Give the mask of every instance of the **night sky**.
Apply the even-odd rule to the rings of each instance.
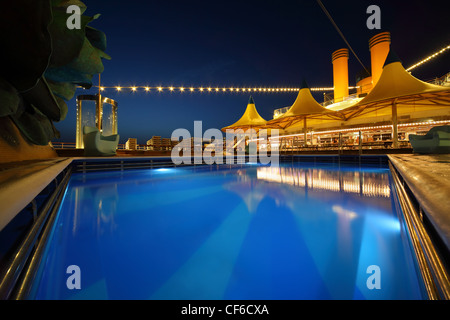
[[[114,0],[102,1],[84,0],[87,7],[86,16],[100,13],[101,17],[89,25],[105,32],[108,40],[107,53],[112,57],[111,61],[104,60],[105,70],[101,77],[103,86],[131,86],[135,85],[187,87],[299,87],[304,78],[311,87],[333,87],[331,52],[347,46],[315,0],[239,1],[157,1],[141,0],[119,1]],[[395,50],[406,68],[450,44],[450,34],[446,1],[401,1],[321,0],[366,68],[370,68],[369,37],[383,31],[390,31],[392,40],[391,48]],[[143,144],[154,135],[170,137],[173,130],[184,127],[193,133],[193,121],[203,120],[203,129],[224,127],[237,121],[244,112],[250,93],[185,93],[132,92],[109,89],[102,94],[119,102],[118,126],[122,144],[130,137],[138,139],[138,143]],[[252,93],[256,106],[261,116],[267,120],[271,119],[274,109],[292,105],[297,93]],[[450,71],[450,51],[413,70],[412,74],[423,81],[439,77]],[[75,142],[76,113],[75,98],[68,103],[69,111],[66,119],[55,125],[62,135],[58,141]],[[374,4],[381,8],[381,30],[370,30],[366,27],[367,7]],[[363,68],[350,51],[349,66],[349,85],[356,85],[355,77]],[[87,90],[79,89],[76,94],[96,94],[98,89]],[[323,93],[314,93],[319,102],[323,102]],[[94,85],[98,85],[98,77],[94,76]]]

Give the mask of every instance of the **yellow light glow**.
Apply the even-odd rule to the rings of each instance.
[[[183,87],[163,87],[155,87],[155,91],[156,90],[163,93],[166,89],[172,92],[183,92],[188,90],[192,92],[208,90],[208,91],[225,92],[277,92],[296,91],[299,91],[299,88],[280,88],[282,87],[274,88],[268,88],[260,87],[248,88],[228,87],[230,88],[222,87],[218,87],[214,88],[210,87],[206,88],[199,88],[191,87],[187,88]],[[129,89],[133,92],[138,92],[141,88],[148,92],[152,90],[152,87],[144,86],[135,86],[129,87],[113,86],[115,87],[101,86],[102,87],[97,86],[101,92],[110,89],[115,89],[118,91],[124,91],[121,89]],[[315,88],[310,88],[311,91],[332,91],[334,87],[317,87]],[[356,86],[354,87],[349,87],[349,89],[354,89],[359,88]]]
[[[438,51],[426,58],[410,67],[405,70],[408,71],[408,72],[421,65],[436,57],[437,56],[450,49],[450,45],[446,47],[445,47]]]

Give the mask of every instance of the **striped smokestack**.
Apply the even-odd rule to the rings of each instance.
[[[374,87],[378,81],[381,75],[386,58],[390,50],[391,37],[389,32],[382,32],[370,38],[369,43],[369,47],[371,54],[372,83]]]
[[[343,100],[343,98],[349,95],[348,86],[349,86],[348,73],[348,63],[349,51],[347,48],[343,48],[336,51],[332,54],[333,72],[334,96],[334,102],[338,102]]]

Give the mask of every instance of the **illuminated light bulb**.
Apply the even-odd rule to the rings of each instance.
[[[148,91],[146,92],[150,91],[150,88],[149,87],[145,87],[145,91]]]
[[[190,90],[192,93],[194,90],[194,88],[191,87]]]
[[[228,89],[232,92],[234,89],[232,88]]]
[[[160,91],[160,92],[164,89],[162,87],[158,87],[158,91]]]
[[[218,92],[219,92],[219,88],[216,88],[215,91]]]
[[[212,88],[210,87],[208,87],[208,91],[211,92],[212,90]]]
[[[182,93],[184,91],[184,87],[180,87],[179,89]]]
[[[131,89],[132,91],[136,91],[138,89],[136,87],[132,87]]]
[[[238,93],[240,89],[238,88],[236,88],[236,90]]]
[[[436,52],[428,57],[417,63],[405,70],[409,72],[411,70],[423,64],[424,63],[429,61],[445,51],[450,48],[450,46],[448,46]]]
[[[175,89],[172,87],[170,87],[169,90],[172,91]]]
[[[121,91],[121,87],[116,87],[117,91]]]
[[[223,88],[222,91],[225,92],[226,92],[226,88]]]
[[[100,90],[103,91],[106,89],[104,87],[100,87]]]

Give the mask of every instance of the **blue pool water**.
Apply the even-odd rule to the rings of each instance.
[[[421,285],[403,222],[399,218],[389,180],[389,169],[380,168],[338,167],[331,165],[315,166],[290,164],[276,168],[253,165],[228,167],[178,168],[73,174],[57,219],[35,287],[35,299],[280,299],[423,299]],[[68,289],[66,280],[73,275],[66,270],[71,265],[78,265],[81,289]],[[373,272],[370,266],[376,266],[378,270]]]

